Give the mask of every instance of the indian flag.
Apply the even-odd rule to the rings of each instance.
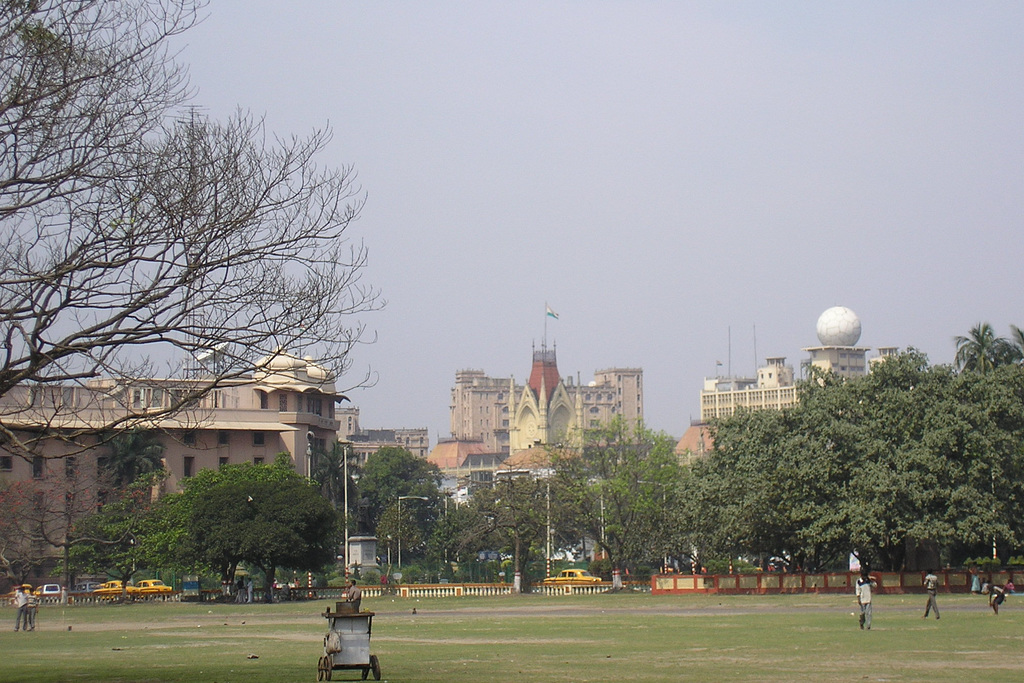
[[[546,315],[557,320],[559,318],[558,314],[554,311],[546,304]]]

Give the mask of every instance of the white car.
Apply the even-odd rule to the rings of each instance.
[[[38,597],[59,597],[63,591],[59,584],[45,584],[38,587],[32,593]]]

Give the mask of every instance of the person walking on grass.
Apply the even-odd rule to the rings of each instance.
[[[1001,587],[993,584],[989,588],[989,605],[997,616],[999,612],[999,606],[1004,602],[1007,591],[1005,586]]]
[[[871,578],[866,568],[862,570],[861,576],[856,583],[856,596],[860,609],[859,622],[861,629],[871,630],[872,610],[872,588],[876,586],[875,582]]]
[[[14,630],[16,632],[22,628],[22,625],[27,632],[29,626],[28,619],[28,594],[20,584],[16,589],[14,600],[14,604],[16,608],[16,620]]]
[[[35,630],[37,612],[39,605],[39,599],[34,593],[26,591],[27,602],[26,607],[26,624],[24,630],[31,631]]]
[[[936,620],[940,619],[939,611],[936,600],[938,581],[938,577],[934,574],[932,569],[929,568],[924,579],[924,585],[928,595],[928,599],[925,612],[922,618],[927,618],[931,610],[934,610]]]

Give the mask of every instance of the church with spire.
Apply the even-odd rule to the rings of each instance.
[[[514,452],[538,445],[564,444],[569,445],[580,443],[584,422],[583,394],[578,386],[571,393],[559,374],[555,348],[549,350],[544,343],[539,351],[534,349],[532,367],[527,385],[518,390],[511,379],[508,400],[509,430],[509,451]]]
[[[531,370],[526,384],[518,384],[513,377],[488,377],[484,371],[468,369],[457,371],[455,385],[451,391],[451,440],[461,442],[479,442],[484,452],[508,454],[535,446],[578,442],[584,430],[597,427],[618,416],[630,421],[643,419],[643,371],[639,368],[612,368],[595,371],[593,381],[583,385],[578,377],[561,375],[557,364],[556,349],[543,343],[540,349],[534,348]]]

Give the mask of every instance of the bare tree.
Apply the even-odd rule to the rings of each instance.
[[[95,436],[180,413],[207,393],[254,372],[259,358],[287,349],[313,355],[332,378],[349,368],[349,351],[362,340],[365,328],[357,317],[382,305],[378,292],[360,282],[367,251],[344,234],[364,203],[351,169],[320,168],[315,160],[331,139],[328,130],[314,131],[308,138],[268,138],[263,122],[241,113],[220,124],[179,106],[187,97],[184,73],[166,54],[167,38],[191,26],[197,6],[186,0],[133,0],[125,2],[4,2],[0,41],[0,311],[0,446],[25,458],[37,455],[39,441],[57,433],[68,442],[95,444]],[[76,406],[65,390],[71,384],[86,386],[97,378],[113,379],[106,397],[116,405],[91,421],[66,419]],[[128,387],[161,375],[195,380],[141,409],[132,402]]]
[[[117,3],[92,0],[11,0],[0,4],[0,176],[0,218],[60,197],[69,197],[132,171],[128,157],[140,140],[158,129],[167,113],[188,98],[186,71],[168,58],[167,39],[193,26],[199,3],[189,0],[129,0]]]

